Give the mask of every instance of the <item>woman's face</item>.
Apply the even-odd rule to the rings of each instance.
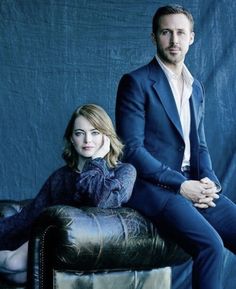
[[[73,144],[75,149],[80,156],[87,158],[91,158],[101,147],[103,143],[103,134],[95,128],[93,126],[87,119],[82,116],[78,116],[74,122],[74,126],[71,138],[72,144]]]

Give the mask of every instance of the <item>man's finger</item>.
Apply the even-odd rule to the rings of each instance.
[[[206,204],[204,204],[194,203],[194,206],[198,208],[207,208],[210,207]]]

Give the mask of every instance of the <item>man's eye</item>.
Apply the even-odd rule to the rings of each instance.
[[[168,30],[164,30],[163,32],[162,30],[162,35],[166,35],[170,33],[169,32]]]

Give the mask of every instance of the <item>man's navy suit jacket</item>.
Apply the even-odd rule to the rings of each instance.
[[[118,134],[125,145],[124,161],[131,163],[136,167],[138,175],[130,202],[131,206],[141,210],[149,216],[153,214],[153,209],[157,210],[157,202],[160,210],[164,205],[168,198],[169,194],[178,193],[181,185],[186,179],[181,172],[181,168],[184,152],[185,145],[180,120],[172,91],[168,81],[163,71],[155,58],[150,63],[130,73],[124,75],[120,81],[117,94],[116,111],[116,128]],[[190,140],[191,146],[191,157],[190,161],[191,173],[191,179],[199,180],[204,177],[207,177],[219,185],[219,182],[213,170],[206,142],[204,128],[204,94],[201,84],[196,80],[194,80],[192,94],[190,98],[191,124]]]

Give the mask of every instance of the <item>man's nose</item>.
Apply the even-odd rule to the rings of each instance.
[[[173,32],[171,35],[171,43],[173,44],[177,44],[178,42],[178,36],[176,32]]]

